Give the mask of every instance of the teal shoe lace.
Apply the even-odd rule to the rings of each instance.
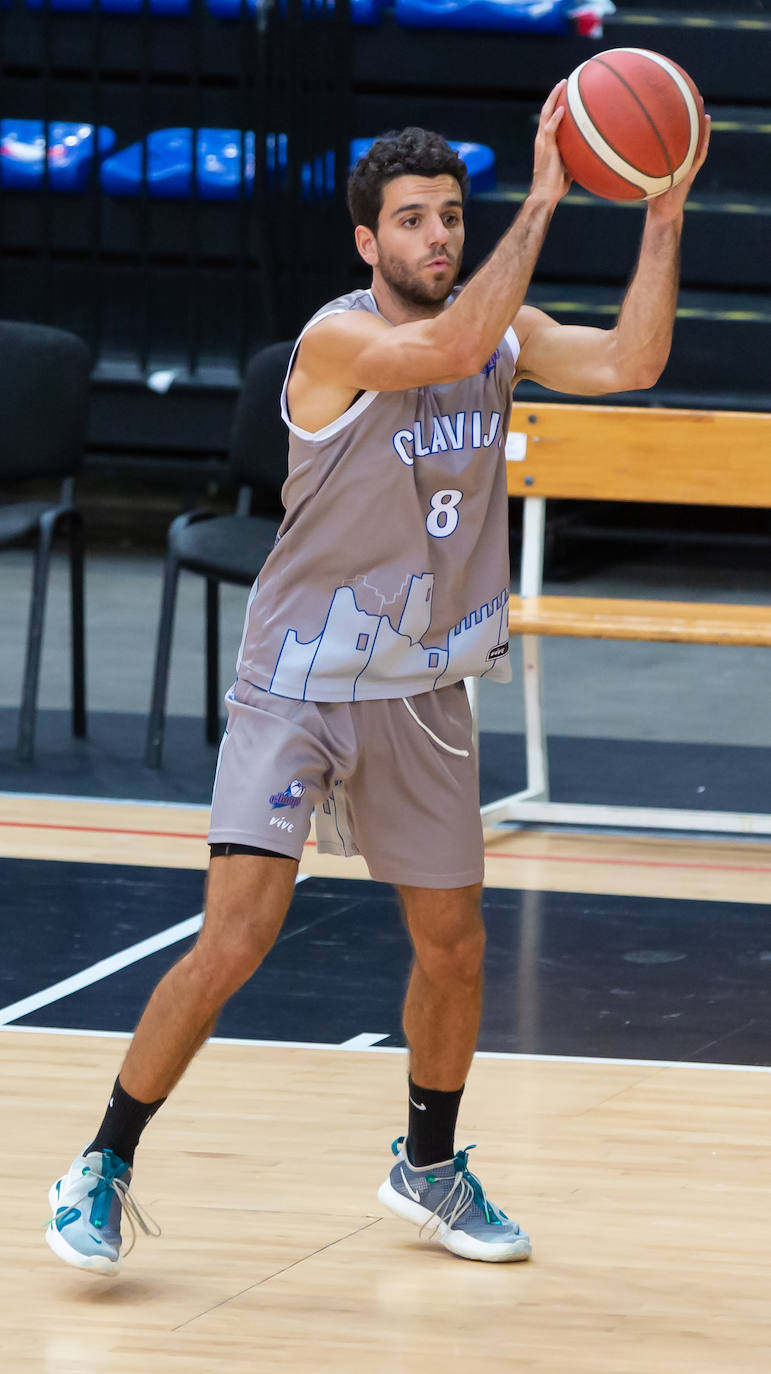
[[[136,1241],[137,1226],[147,1235],[158,1237],[161,1233],[161,1228],[134,1196],[122,1176],[128,1172],[128,1165],[109,1149],[102,1152],[102,1173],[96,1174],[88,1167],[83,1169],[84,1176],[92,1175],[97,1180],[94,1186],[85,1195],[93,1199],[89,1222],[97,1229],[102,1229],[107,1223],[113,1199],[116,1195],[131,1229],[131,1241],[125,1253],[129,1255]]]
[[[503,1221],[508,1221],[507,1215],[501,1210],[497,1208],[492,1208],[487,1199],[483,1187],[478,1179],[468,1168],[468,1152],[477,1145],[470,1145],[455,1154],[453,1161],[456,1177],[460,1176],[471,1189],[471,1195],[468,1199],[466,1206],[475,1201],[482,1211],[488,1224],[501,1225]]]
[[[109,1148],[102,1152],[102,1173],[95,1176],[97,1180],[95,1186],[87,1192],[86,1196],[93,1199],[89,1220],[96,1229],[101,1229],[107,1224],[114,1193],[118,1191],[115,1186],[130,1166]],[[89,1167],[85,1167],[82,1172],[85,1177],[92,1173]]]
[[[473,1203],[477,1204],[487,1223],[491,1225],[500,1225],[510,1220],[503,1211],[492,1206],[488,1201],[482,1184],[468,1168],[468,1152],[477,1146],[473,1144],[457,1152],[453,1158],[455,1177],[452,1187],[420,1228],[420,1234],[429,1227],[431,1231],[436,1230],[436,1223],[443,1222],[451,1229]],[[397,1156],[405,1137],[399,1137],[392,1144],[392,1152]]]

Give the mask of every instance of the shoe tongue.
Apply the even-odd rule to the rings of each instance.
[[[444,1179],[452,1179],[455,1172],[453,1160],[441,1162],[431,1166],[426,1166],[419,1171]]]
[[[132,1171],[128,1164],[123,1160],[111,1149],[92,1151],[82,1157],[93,1173],[103,1177],[123,1179],[127,1184],[130,1180]]]

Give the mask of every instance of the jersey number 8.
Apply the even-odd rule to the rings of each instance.
[[[455,489],[444,489],[434,493],[430,500],[431,509],[427,517],[426,526],[429,534],[438,538],[443,538],[452,534],[457,526],[459,518],[457,508],[464,494],[460,491]]]

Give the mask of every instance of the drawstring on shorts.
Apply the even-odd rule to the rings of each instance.
[[[462,757],[469,758],[469,750],[465,749],[459,749],[451,746],[439,738],[420,718],[407,698],[401,698],[404,704],[411,715],[416,722],[435,743],[442,749],[451,754]]]

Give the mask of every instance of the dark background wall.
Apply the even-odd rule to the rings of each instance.
[[[308,23],[297,0],[259,25],[245,7],[232,21],[218,20],[197,0],[187,17],[54,12],[11,0],[0,11],[0,116],[83,121],[113,127],[119,148],[167,126],[224,127],[255,131],[256,193],[233,201],[122,199],[102,193],[95,168],[85,191],[63,196],[46,184],[33,194],[0,187],[0,313],[5,317],[53,322],[83,335],[92,347],[95,366],[86,486],[109,526],[116,491],[129,503],[154,505],[165,491],[160,521],[200,493],[226,500],[223,466],[233,403],[246,357],[264,342],[293,333],[321,300],[367,280],[353,248],[338,176],[336,196],[302,192],[302,165],[329,147],[342,165],[347,138],[416,122],[492,146],[497,158],[497,188],[472,199],[468,209],[468,270],[489,252],[527,192],[537,111],[552,84],[597,49],[629,45],[661,50],[685,66],[701,89],[714,123],[711,155],[687,206],[680,310],[671,362],[654,392],[620,398],[638,404],[765,409],[769,403],[771,227],[771,18],[766,0],[711,0],[697,9],[666,1],[621,0],[602,38],[403,29],[388,10],[376,26],[349,26],[340,5],[334,24]],[[529,298],[564,321],[610,324],[635,258],[643,215],[639,207],[602,202],[575,189],[557,212]],[[290,166],[282,185],[267,180],[261,159],[267,133],[290,131]],[[154,390],[159,372],[174,373],[167,391]]]

